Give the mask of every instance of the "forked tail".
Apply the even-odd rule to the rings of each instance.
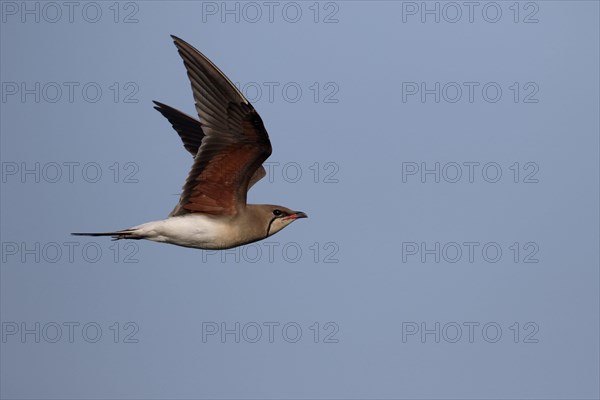
[[[80,236],[95,236],[93,237],[102,236],[111,236],[113,240],[127,239],[131,239],[136,240],[143,239],[143,236],[135,232],[137,231],[132,229],[123,230],[112,232],[103,232],[81,233],[71,233],[71,235]]]

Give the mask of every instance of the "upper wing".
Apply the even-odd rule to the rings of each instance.
[[[174,216],[192,212],[197,212],[221,215],[233,215],[246,204],[246,196],[251,180],[253,184],[265,174],[260,165],[271,155],[271,144],[261,118],[253,107],[226,76],[209,60],[197,50],[183,40],[173,36],[175,44],[182,58],[191,82],[195,103],[200,119],[200,131],[204,136],[199,140],[190,138],[186,132],[185,137],[180,133],[185,147],[191,152],[199,144],[194,163],[186,181],[179,203],[170,215]],[[189,116],[175,118],[172,109],[166,112],[171,118],[167,117],[179,133],[177,126],[183,127],[195,120]]]
[[[182,140],[185,148],[191,153],[194,158],[196,157],[204,135],[200,121],[174,108],[154,100],[155,105],[155,109],[159,111],[163,116],[167,118]],[[265,168],[261,165],[252,176],[248,185],[248,190],[257,182],[266,175]],[[176,215],[185,210],[178,204],[170,215]]]
[[[182,140],[185,148],[195,158],[204,136],[201,123],[196,119],[174,108],[157,101],[152,101],[156,104],[154,108],[160,112],[171,124]],[[261,165],[252,176],[249,183],[249,188],[265,176],[266,176],[266,169]]]

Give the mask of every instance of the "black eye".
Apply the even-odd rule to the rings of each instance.
[[[273,211],[273,215],[276,216],[281,216],[283,214],[282,211],[278,210],[280,209],[276,209],[274,210]]]

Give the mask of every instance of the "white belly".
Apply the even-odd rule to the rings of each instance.
[[[170,243],[181,246],[188,247],[206,249],[221,249],[231,247],[232,243],[236,241],[236,235],[231,224],[227,221],[219,220],[210,216],[199,214],[189,214],[186,215],[168,218],[164,220],[150,222],[134,227],[136,234],[140,234],[146,239],[158,242]]]

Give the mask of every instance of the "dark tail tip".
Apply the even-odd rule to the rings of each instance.
[[[93,232],[85,233],[81,232],[71,233],[71,235],[78,236],[90,236],[94,237],[103,236],[111,236],[114,240],[123,239],[142,239],[142,237],[136,234],[131,230],[122,230],[124,231],[106,232]]]
[[[98,233],[87,233],[78,232],[74,233],[71,233],[71,235],[78,236],[111,236],[119,234],[116,232]]]

